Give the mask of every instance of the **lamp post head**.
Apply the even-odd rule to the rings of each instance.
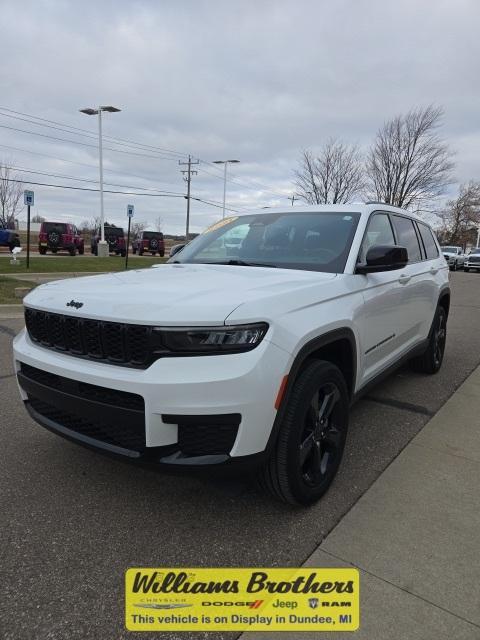
[[[85,114],[88,115],[98,115],[99,111],[104,111],[112,113],[121,111],[122,110],[113,106],[101,106],[98,108],[88,108],[80,109],[80,112]]]

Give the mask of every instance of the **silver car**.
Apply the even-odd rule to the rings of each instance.
[[[480,271],[480,248],[475,248],[465,257],[464,266],[464,271],[468,272],[471,270]]]
[[[456,246],[442,246],[441,249],[444,256],[449,266],[450,270],[455,271],[459,268],[463,268],[465,258],[464,253],[462,247]]]

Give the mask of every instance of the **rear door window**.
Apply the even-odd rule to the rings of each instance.
[[[398,245],[405,247],[408,252],[409,263],[418,262],[422,260],[422,254],[418,239],[418,237],[412,220],[403,216],[392,215],[392,219],[397,237],[397,241]]]

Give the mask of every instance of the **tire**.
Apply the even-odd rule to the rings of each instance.
[[[469,268],[465,267],[464,268],[464,272],[468,272],[471,270]]]
[[[79,247],[78,250],[79,255],[84,255],[84,247],[83,245]]]
[[[165,253],[164,251],[160,251],[159,254],[159,256],[163,258],[165,254]]]
[[[75,256],[76,254],[76,252],[75,247],[70,247],[68,251],[69,251],[69,255],[71,256]]]
[[[457,262],[454,262],[453,266],[452,266],[451,270],[456,272],[457,270]]]
[[[156,251],[152,251],[151,254],[152,256],[156,256]]]
[[[264,468],[260,470],[259,480],[264,489],[281,501],[296,505],[307,505],[315,502],[325,493],[335,477],[342,458],[348,428],[349,408],[349,397],[346,382],[339,368],[326,361],[317,360],[308,365],[296,380],[288,398],[272,453]],[[323,412],[327,422],[321,423],[318,419]]]
[[[438,306],[435,315],[429,335],[429,340],[427,348],[423,354],[411,360],[411,366],[414,371],[432,375],[438,373],[441,367],[443,360],[446,340],[447,316],[445,310],[442,306]]]
[[[57,248],[52,248],[51,251],[52,249],[52,253],[56,254],[58,250]]]
[[[47,249],[43,247],[39,247],[38,251],[40,255],[46,255],[47,251]]]

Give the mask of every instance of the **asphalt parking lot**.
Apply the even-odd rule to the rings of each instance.
[[[348,444],[341,470],[331,490],[320,503],[308,509],[295,509],[272,502],[249,483],[214,483],[189,477],[167,476],[134,468],[106,458],[50,434],[28,418],[19,400],[11,360],[11,338],[23,327],[20,319],[0,319],[0,570],[3,593],[0,602],[0,638],[5,639],[120,639],[132,635],[124,630],[123,583],[125,568],[133,566],[295,566],[304,562],[331,529],[480,362],[480,275],[459,272],[451,274],[452,300],[444,365],[438,376],[424,377],[403,368],[379,386],[353,408]],[[185,635],[145,634],[149,637],[189,637]]]

